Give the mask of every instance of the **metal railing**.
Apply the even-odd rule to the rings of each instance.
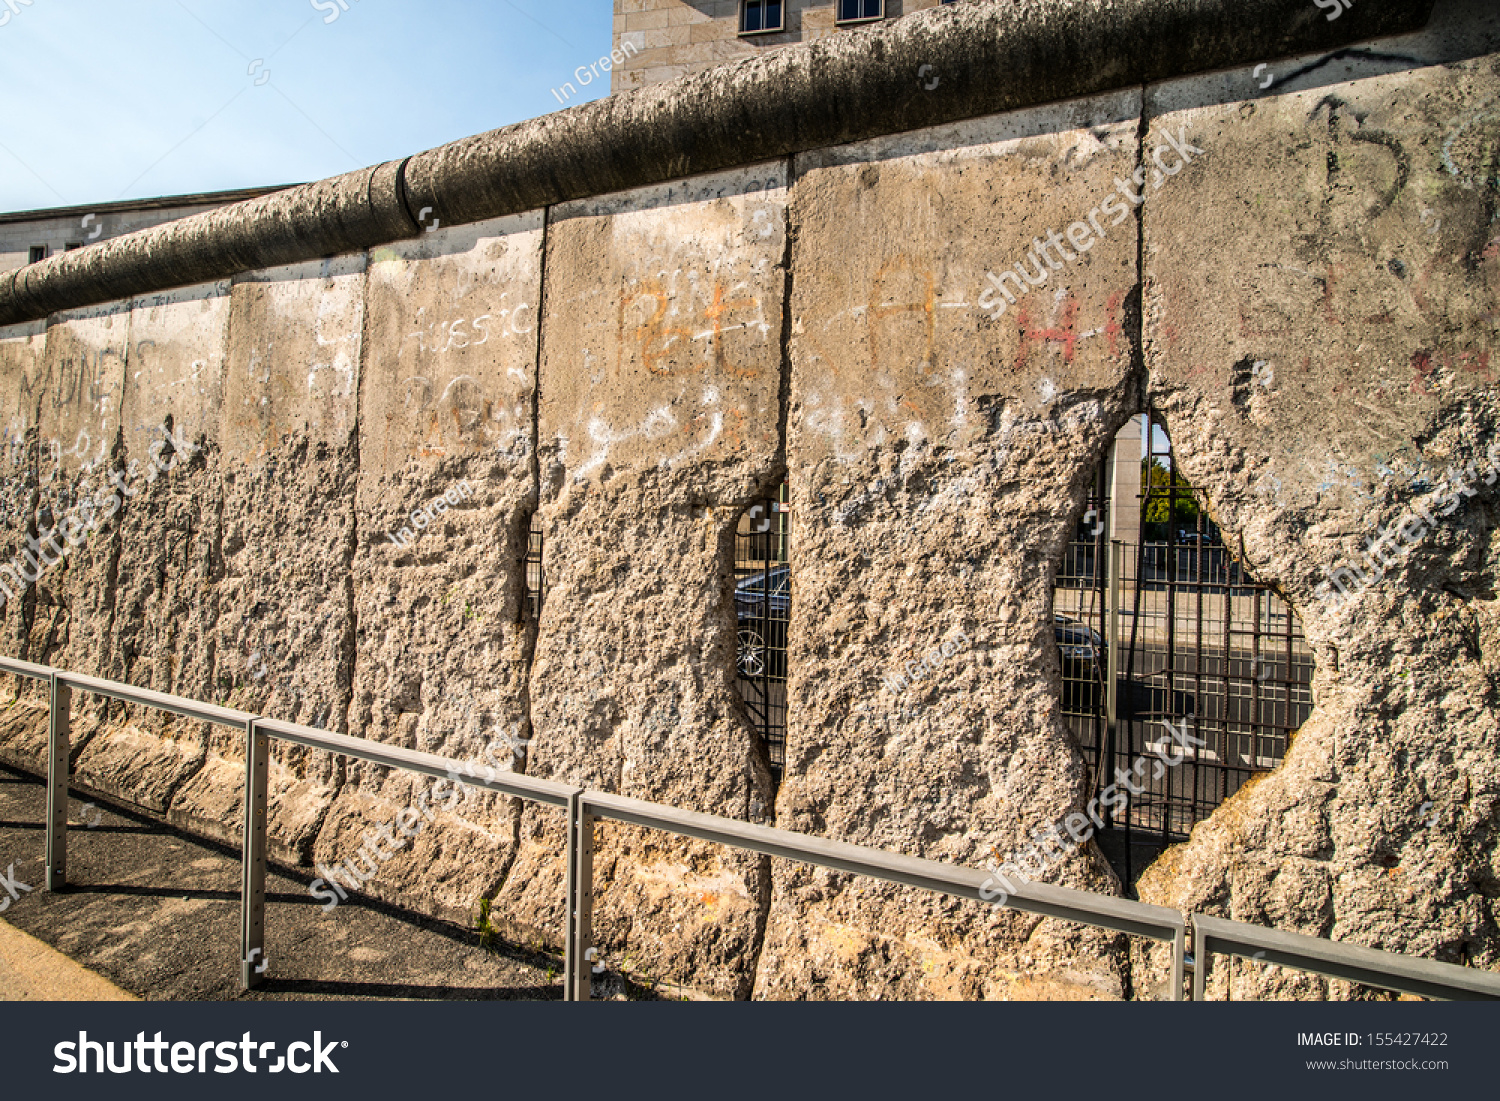
[[[1192,917],[1195,950],[1193,1000],[1205,1001],[1205,986],[1213,954],[1231,955],[1393,991],[1446,1000],[1500,1000],[1500,974],[1328,940],[1197,914]]]
[[[587,1000],[591,994],[592,820],[601,818],[981,902],[989,873],[718,816],[678,809],[514,773],[487,778],[468,775],[463,763],[435,755],[249,714],[245,712],[1,657],[0,672],[47,682],[50,693],[46,828],[46,890],[59,891],[66,886],[67,802],[69,788],[71,696],[74,689],[245,732],[245,769],[241,907],[241,986],[248,990],[263,984],[266,970],[264,947],[269,745],[270,738],[437,778],[465,771],[465,785],[567,810],[567,858],[564,999]],[[1247,929],[1263,939],[1290,938],[1320,947],[1296,949],[1291,940],[1274,940],[1266,959],[1296,967],[1309,961],[1345,970],[1320,972],[1339,976],[1370,975],[1375,986],[1424,981],[1434,996],[1500,997],[1500,975],[1199,917],[1194,921],[1220,952],[1234,952],[1252,941],[1232,934]],[[1028,883],[1010,893],[1005,907],[1164,942],[1172,946],[1170,1000],[1183,1000],[1187,922],[1177,910],[1062,887]],[[1209,953],[1202,951],[1194,989],[1200,996]]]

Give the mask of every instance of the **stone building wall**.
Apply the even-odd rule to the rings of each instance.
[[[1316,707],[1279,768],[1233,797],[1145,875],[1143,899],[1487,968],[1499,966],[1500,690],[1500,493],[1495,303],[1500,284],[1500,16],[1479,0],[1442,0],[1425,31],[1372,44],[914,130],[428,233],[400,243],[0,329],[6,555],[125,473],[118,507],[2,612],[6,652],[463,759],[499,746],[498,767],[976,867],[1011,855],[1083,806],[1083,761],[1061,721],[1050,603],[1056,566],[1107,442],[1147,402],[1166,417],[1178,462],[1251,569],[1287,596],[1317,653]],[[602,824],[596,930],[605,958],[634,972],[736,997],[1156,997],[1164,961],[1122,936]],[[307,869],[356,861],[364,837],[417,806],[435,825],[364,884],[365,894],[466,924],[482,894],[514,937],[560,941],[562,868],[558,814],[467,791],[436,797],[428,785],[297,749],[272,762],[272,852]],[[239,745],[190,725],[95,705],[83,713],[74,761],[79,783],[228,840],[238,831]],[[786,476],[796,523],[785,780],[776,791],[734,683],[733,536],[743,509]],[[0,759],[36,771],[46,729],[42,701],[25,693],[0,722]],[[880,673],[958,633],[971,643],[936,678],[893,698]],[[1090,843],[1061,852],[1046,879],[1102,892],[1121,887]],[[550,590],[538,622],[523,601],[525,537],[535,514],[545,532]],[[1237,968],[1234,994],[1319,996],[1323,981]],[[1329,572],[1354,562],[1373,582],[1354,602],[1332,608]],[[1363,555],[1393,524],[1408,534],[1377,577]],[[398,541],[401,526],[459,483],[473,490]],[[1398,483],[1376,472],[1394,457],[1421,475]]]
[[[616,48],[630,44],[629,61],[611,70],[611,92],[615,93],[673,79],[717,65],[757,56],[778,46],[816,41],[829,35],[848,33],[869,23],[837,24],[837,0],[784,0],[784,31],[741,35],[739,31],[741,0],[615,0],[613,37]],[[885,19],[893,19],[907,13],[941,5],[944,0],[885,0]]]

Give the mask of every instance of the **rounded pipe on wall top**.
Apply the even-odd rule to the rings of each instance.
[[[56,312],[227,278],[239,273],[353,252],[417,235],[425,225],[464,224],[819,148],[1237,65],[1338,48],[1361,40],[1415,30],[1427,22],[1435,0],[1389,0],[1350,8],[1332,22],[1311,0],[1018,0],[942,6],[564,110],[391,162],[214,210],[55,256],[0,278],[0,326],[35,320]]]
[[[63,310],[227,278],[234,274],[354,251],[415,234],[419,229],[402,204],[401,162],[388,163],[238,203],[75,250],[17,270],[8,288],[0,283],[0,324],[32,320]]]

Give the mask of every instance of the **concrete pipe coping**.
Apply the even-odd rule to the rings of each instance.
[[[240,273],[354,252],[421,234],[426,227],[464,224],[835,145],[1286,56],[1331,50],[1369,39],[1417,30],[1428,21],[1435,0],[1389,0],[1352,7],[1332,21],[1310,0],[993,0],[939,7],[581,105],[455,142],[408,158],[270,194],[78,249],[0,276],[0,327],[36,320],[57,312],[228,278]]]

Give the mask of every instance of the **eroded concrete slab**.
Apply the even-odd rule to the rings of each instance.
[[[787,447],[794,537],[786,777],[777,800],[778,826],[971,867],[1017,858],[1038,834],[1081,808],[1083,764],[1060,718],[1058,655],[1050,621],[1054,566],[1082,511],[1082,494],[1110,438],[1135,409],[1128,300],[1135,283],[1136,232],[1129,204],[1116,194],[1118,217],[1099,206],[1136,167],[1138,95],[1128,93],[798,157],[793,201],[792,395]],[[756,995],[771,998],[966,997],[1119,996],[1126,988],[1116,940],[1072,926],[779,862]],[[1069,852],[1037,879],[1092,890],[1118,889],[1102,856],[1068,843]],[[942,671],[898,690],[889,676],[933,652]]]
[[[59,314],[49,320],[40,370],[29,388],[38,398],[38,503],[35,527],[37,570],[28,651],[32,661],[97,675],[111,666],[114,590],[120,543],[119,515],[128,507],[129,491],[139,476],[125,464],[120,433],[120,407],[129,348],[130,311],[122,303]],[[72,745],[76,754],[103,721],[106,710],[103,700],[77,693],[73,703]]]
[[[354,493],[358,465],[357,400],[364,299],[365,257],[361,255],[243,275],[232,284],[221,427],[223,577],[218,599],[214,676],[231,705],[247,711],[339,731],[345,730],[355,659],[351,563],[356,539]],[[280,854],[305,860],[335,791],[343,764],[327,755],[276,744],[271,769],[270,846]],[[214,732],[204,767],[174,796],[171,818],[213,836],[237,837],[243,781],[243,735]]]
[[[524,770],[529,731],[527,678],[534,627],[526,610],[524,562],[535,503],[534,400],[543,228],[537,215],[436,232],[372,253],[368,279],[367,346],[361,405],[362,434],[354,582],[358,658],[350,727],[365,737],[475,762],[475,772]],[[320,836],[316,857],[328,869],[353,859],[347,890],[374,861],[355,857],[366,837],[410,807],[423,815],[423,828],[378,862],[381,870],[361,890],[467,923],[479,897],[493,894],[513,853],[518,807],[514,802],[444,786],[432,792],[432,781],[355,764]]]
[[[219,428],[230,299],[228,282],[169,293],[132,302],[131,338],[122,403],[122,463],[127,471],[127,500],[118,520],[119,541],[112,629],[115,646],[103,676],[194,699],[217,700],[213,669],[221,562]],[[94,738],[74,763],[78,781],[162,814],[174,791],[203,764],[207,728],[146,709],[131,708],[119,713],[103,736]]]
[[[31,594],[20,568],[27,564],[18,558],[28,534],[33,534],[37,503],[38,417],[40,398],[32,389],[40,371],[45,342],[46,325],[44,321],[0,329],[0,422],[4,429],[3,452],[0,456],[0,594],[5,600],[0,612],[0,648],[8,655],[25,659],[29,640],[27,625]]]
[[[1500,272],[1493,155],[1500,138],[1500,18],[1473,5],[1450,5],[1428,34],[1381,44],[1380,59],[1344,58],[1331,68],[1303,58],[1325,79],[1272,93],[1224,97],[1221,79],[1188,80],[1151,91],[1152,135],[1183,129],[1207,150],[1202,166],[1146,204],[1147,349],[1152,401],[1166,413],[1179,463],[1259,578],[1271,582],[1295,606],[1317,655],[1316,706],[1278,770],[1243,789],[1152,868],[1140,885],[1143,900],[1458,963],[1493,967],[1500,953],[1485,883],[1494,881],[1500,782],[1494,688],[1500,653],[1500,539],[1500,452],[1496,448],[1500,362],[1494,314]],[[1234,998],[1348,996],[1349,987],[1267,968],[1236,968]],[[1465,60],[1430,65],[1457,43]],[[1227,967],[1215,979],[1224,997]]]
[[[732,542],[741,512],[778,474],[786,167],[774,164],[558,207],[550,213],[539,438],[547,589],[531,682],[534,774],[696,810],[759,820],[770,810],[767,762],[735,689]],[[743,997],[750,989],[768,876],[764,860],[615,826],[600,826],[594,932],[601,949],[632,968],[669,980],[683,978],[712,993]],[[556,815],[530,808],[524,815],[520,855],[496,904],[517,927],[561,934],[562,837]]]

